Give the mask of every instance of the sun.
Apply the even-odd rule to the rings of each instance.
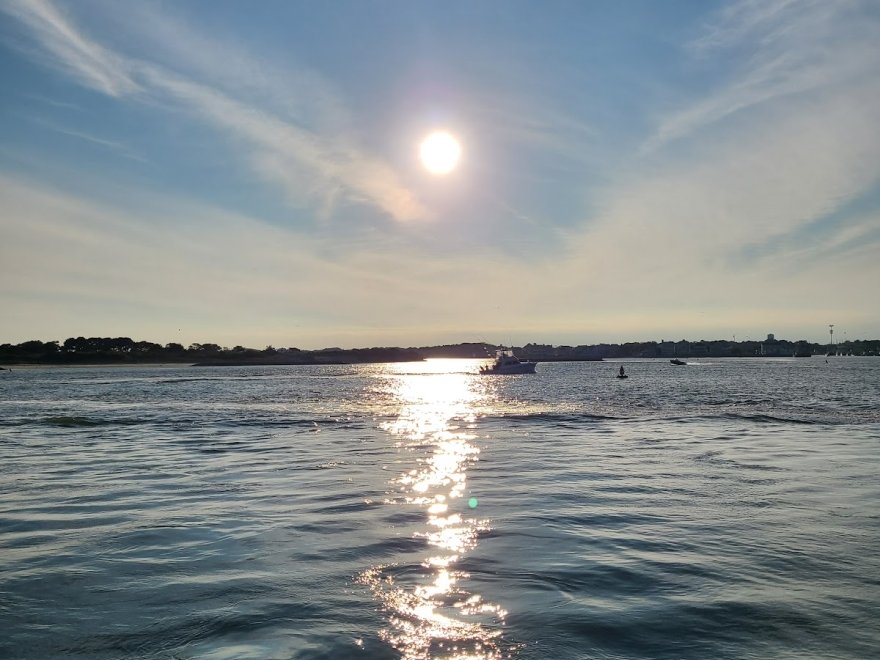
[[[461,157],[462,149],[460,142],[448,131],[439,130],[431,133],[424,138],[420,145],[419,152],[422,164],[432,175],[445,175],[453,171],[457,166]]]

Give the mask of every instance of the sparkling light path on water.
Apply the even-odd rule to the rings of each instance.
[[[389,375],[388,384],[401,406],[396,419],[386,425],[386,430],[399,438],[399,451],[417,456],[417,466],[394,477],[389,484],[394,489],[387,501],[387,506],[422,509],[424,513],[424,526],[414,535],[426,543],[420,574],[405,583],[394,578],[393,566],[377,566],[364,573],[360,579],[371,587],[387,616],[388,627],[379,634],[408,659],[440,657],[456,659],[504,657],[501,640],[506,612],[499,605],[485,601],[481,595],[470,591],[466,585],[469,574],[457,567],[464,555],[478,544],[480,532],[490,530],[490,521],[473,517],[478,498],[467,498],[467,469],[478,460],[480,451],[467,427],[476,421],[475,409],[488,395],[485,379],[454,371],[461,366],[457,361],[436,360],[427,362],[422,373],[411,373],[412,365],[401,366],[399,375]]]

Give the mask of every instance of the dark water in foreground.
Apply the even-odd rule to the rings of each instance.
[[[629,380],[615,380],[616,362],[541,364],[535,376],[479,377],[471,360],[355,367],[18,369],[0,373],[0,658],[869,658],[880,652],[880,358],[814,358],[798,360],[725,360],[675,367],[663,361],[626,363]]]

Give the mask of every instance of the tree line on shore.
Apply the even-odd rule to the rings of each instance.
[[[229,348],[213,343],[193,343],[188,346],[173,342],[164,345],[147,341],[135,341],[127,337],[67,338],[64,342],[31,340],[16,345],[0,344],[0,363],[13,364],[94,364],[135,363],[238,364],[280,363],[285,364],[339,364],[369,362],[408,361],[423,359],[421,355],[412,350],[396,348],[376,348],[345,350],[337,348],[308,351],[295,348],[276,348],[269,346],[261,350],[239,346]]]
[[[193,343],[186,347],[179,343],[160,344],[147,341],[135,341],[127,337],[67,338],[64,342],[31,340],[18,344],[0,344],[0,364],[70,364],[179,363],[212,365],[259,364],[338,364],[413,361],[437,357],[476,358],[490,358],[500,346],[482,342],[413,348],[381,347],[354,349],[328,348],[318,350],[266,347],[261,350],[239,346],[230,348],[211,343]],[[556,346],[530,343],[513,349],[522,358],[541,361],[594,360],[609,358],[720,357],[785,357],[817,354],[880,355],[880,340],[851,340],[833,345],[770,339],[764,341],[733,342],[720,340],[641,342],[571,346]]]

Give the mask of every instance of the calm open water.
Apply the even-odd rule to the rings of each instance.
[[[475,360],[360,366],[237,368],[25,368],[0,373],[0,658],[870,658],[880,653],[880,358],[814,358],[796,360],[697,360],[682,368],[662,360],[625,362],[630,379],[614,379],[619,363],[544,363],[533,376],[479,377]]]

